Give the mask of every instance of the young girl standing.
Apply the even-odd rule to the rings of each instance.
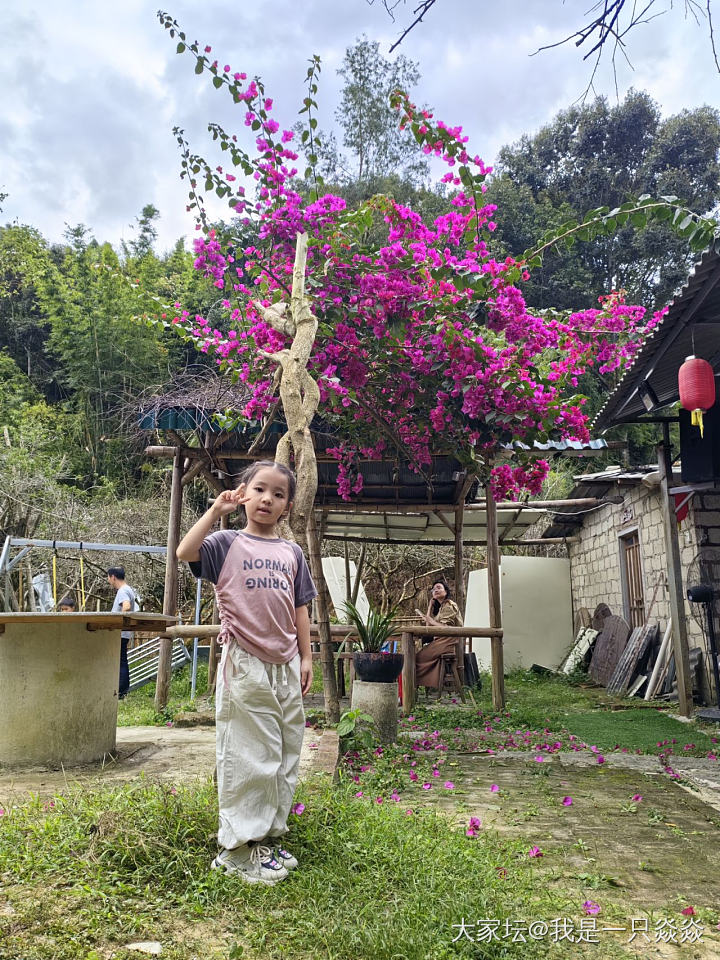
[[[249,883],[275,884],[297,865],[297,860],[277,842],[285,832],[296,784],[304,727],[303,698],[313,682],[308,605],[317,593],[300,546],[277,536],[277,524],[291,510],[296,478],[285,466],[262,460],[247,468],[236,491],[223,491],[177,547],[177,558],[188,561],[193,574],[214,583],[221,625],[218,641],[223,646],[216,687],[216,738],[220,852],[211,867],[240,875]],[[243,505],[247,523],[241,531],[225,530],[209,533],[215,522]]]

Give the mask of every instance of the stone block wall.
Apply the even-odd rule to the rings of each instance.
[[[660,583],[651,615],[664,631],[669,617],[669,598],[665,582],[667,567],[660,488],[638,483],[631,486],[618,484],[610,493],[623,496],[622,504],[607,504],[587,514],[579,532],[580,542],[569,545],[573,602],[574,611],[584,606],[592,613],[600,602],[606,603],[613,613],[627,618],[623,594],[621,536],[637,531],[640,544],[642,582],[646,608],[650,604],[656,585]],[[720,495],[704,495],[708,505],[695,494],[688,516],[682,523],[679,532],[681,567],[684,572],[697,551],[699,531],[705,531],[708,537],[720,536]],[[689,647],[700,645],[703,633],[690,614],[690,606],[686,601]],[[719,520],[717,526],[697,526],[707,522],[706,517]]]

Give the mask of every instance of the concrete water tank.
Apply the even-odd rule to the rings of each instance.
[[[149,615],[131,616],[86,613],[48,614],[0,614],[0,766],[7,768],[34,766],[71,766],[101,760],[115,751],[121,629],[161,629],[170,618]]]

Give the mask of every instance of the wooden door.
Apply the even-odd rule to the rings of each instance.
[[[639,533],[635,531],[621,538],[621,555],[623,567],[625,602],[627,618],[628,622],[632,628],[643,626],[645,619],[645,606],[641,562]]]

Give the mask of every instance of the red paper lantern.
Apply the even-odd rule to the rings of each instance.
[[[683,408],[692,412],[691,420],[693,425],[698,426],[703,437],[703,414],[714,405],[716,397],[715,379],[713,369],[709,362],[701,358],[689,356],[681,366],[679,372],[679,388],[680,402]]]

